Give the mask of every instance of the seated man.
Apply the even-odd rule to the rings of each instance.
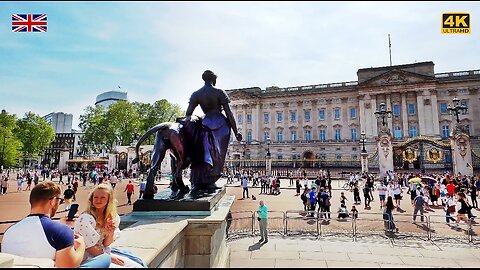
[[[30,215],[8,228],[4,235],[2,242],[2,252],[14,255],[33,258],[45,258],[55,260],[55,267],[62,268],[91,267],[100,267],[107,268],[110,264],[110,259],[108,256],[100,257],[95,261],[84,265],[80,265],[84,256],[85,250],[85,245],[84,238],[78,234],[74,234],[73,230],[68,226],[52,220],[51,217],[54,216],[59,206],[61,191],[60,187],[56,184],[52,182],[41,182],[32,189],[29,200],[31,205]]]

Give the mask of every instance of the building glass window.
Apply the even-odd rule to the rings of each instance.
[[[336,141],[340,141],[341,139],[341,129],[335,129],[335,139]]]
[[[297,139],[296,132],[297,131],[293,130],[291,132],[291,139],[292,141],[296,141]]]
[[[462,112],[463,115],[468,114],[468,100],[461,100],[461,104],[462,106],[466,106],[467,108],[467,109],[463,114]]]
[[[283,155],[279,155],[278,154],[277,159],[281,159],[279,160],[283,159]]]
[[[283,113],[281,112],[277,112],[277,122],[282,122],[283,120]]]
[[[393,115],[396,116],[400,116],[400,105],[398,104],[394,104],[393,107]]]
[[[443,125],[442,128],[442,138],[444,138],[444,139],[449,137],[450,134],[449,125]]]
[[[337,160],[341,160],[342,159],[342,155],[338,154],[337,153],[336,158]]]
[[[252,133],[253,132],[249,131],[247,133],[247,142],[251,142],[252,140]]]
[[[415,115],[416,113],[416,111],[415,104],[411,103],[412,104],[408,104],[408,109],[409,115]]]
[[[356,119],[356,108],[351,108],[350,111],[350,115],[351,119]]]
[[[310,141],[311,139],[311,131],[310,130],[306,130],[305,133],[305,137],[306,141]]]
[[[310,122],[310,111],[305,111],[305,122]]]
[[[238,118],[238,124],[243,124],[243,115],[238,115],[237,120]]]
[[[247,114],[247,122],[248,124],[252,124],[252,115],[251,114]]]
[[[440,104],[441,114],[448,114],[448,109],[447,111],[448,105],[447,103],[442,103]]]
[[[268,116],[270,116],[269,113],[265,113],[264,116],[264,122],[265,124],[269,124],[270,117]]]
[[[277,131],[277,140],[278,142],[282,142],[283,140],[283,132],[281,131]]]
[[[415,126],[409,126],[409,137],[414,138],[412,137],[417,137],[417,127]]]
[[[321,121],[325,120],[325,109],[324,111],[323,109],[319,111],[319,117]]]
[[[352,141],[357,141],[357,130],[356,128],[352,128],[351,131],[351,137]]]
[[[264,140],[266,143],[268,136],[269,138],[269,132],[268,131],[264,131]]]
[[[335,118],[333,119],[338,120],[340,119],[340,108],[335,108],[334,111],[334,116]]]
[[[394,138],[397,139],[402,139],[402,130],[400,126],[395,126],[394,129]]]
[[[320,141],[326,141],[326,133],[324,129],[321,129],[319,133],[319,137]]]
[[[295,111],[291,111],[290,114],[290,121],[292,122],[296,122],[296,112]]]

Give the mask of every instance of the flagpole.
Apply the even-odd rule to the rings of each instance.
[[[392,66],[391,50],[391,47],[390,34],[388,34],[389,44],[389,50],[390,62],[390,66]]]

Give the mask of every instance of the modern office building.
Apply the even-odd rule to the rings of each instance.
[[[72,131],[73,114],[68,114],[61,112],[53,112],[42,117],[47,121],[47,122],[51,124],[55,131],[55,133],[71,133]]]
[[[265,159],[268,148],[273,159],[349,161],[359,167],[359,161],[362,148],[361,133],[366,132],[366,149],[369,154],[369,166],[373,167],[378,166],[378,156],[376,140],[383,123],[381,118],[377,119],[374,115],[381,103],[386,104],[386,109],[392,111],[391,117],[386,119],[385,125],[390,129],[393,138],[394,162],[395,168],[412,168],[423,169],[428,168],[449,169],[451,161],[449,149],[449,137],[456,124],[456,118],[448,113],[455,97],[459,99],[459,104],[468,106],[468,110],[459,115],[459,120],[466,128],[471,137],[474,163],[478,165],[480,152],[479,140],[480,132],[480,70],[458,71],[443,73],[435,73],[433,61],[410,64],[373,68],[363,68],[358,70],[356,80],[341,82],[284,88],[270,87],[263,89],[256,87],[226,90],[231,100],[231,106],[239,132],[243,134],[244,141],[239,143],[232,139],[226,159]],[[412,148],[419,153],[418,159],[408,164],[402,156],[406,148]],[[434,162],[426,159],[426,153],[434,147],[442,151],[442,160]],[[269,137],[271,144],[266,144]]]
[[[127,92],[113,91],[109,91],[101,94],[96,97],[96,100],[95,105],[101,105],[105,107],[106,108],[115,103],[121,100],[125,100],[126,101],[128,100],[127,96]]]

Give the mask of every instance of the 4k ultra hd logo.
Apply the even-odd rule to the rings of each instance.
[[[442,18],[441,25],[442,23],[441,32],[443,34],[471,34],[470,24],[471,20],[470,19],[470,13],[460,12],[450,12],[448,13],[443,13]]]

